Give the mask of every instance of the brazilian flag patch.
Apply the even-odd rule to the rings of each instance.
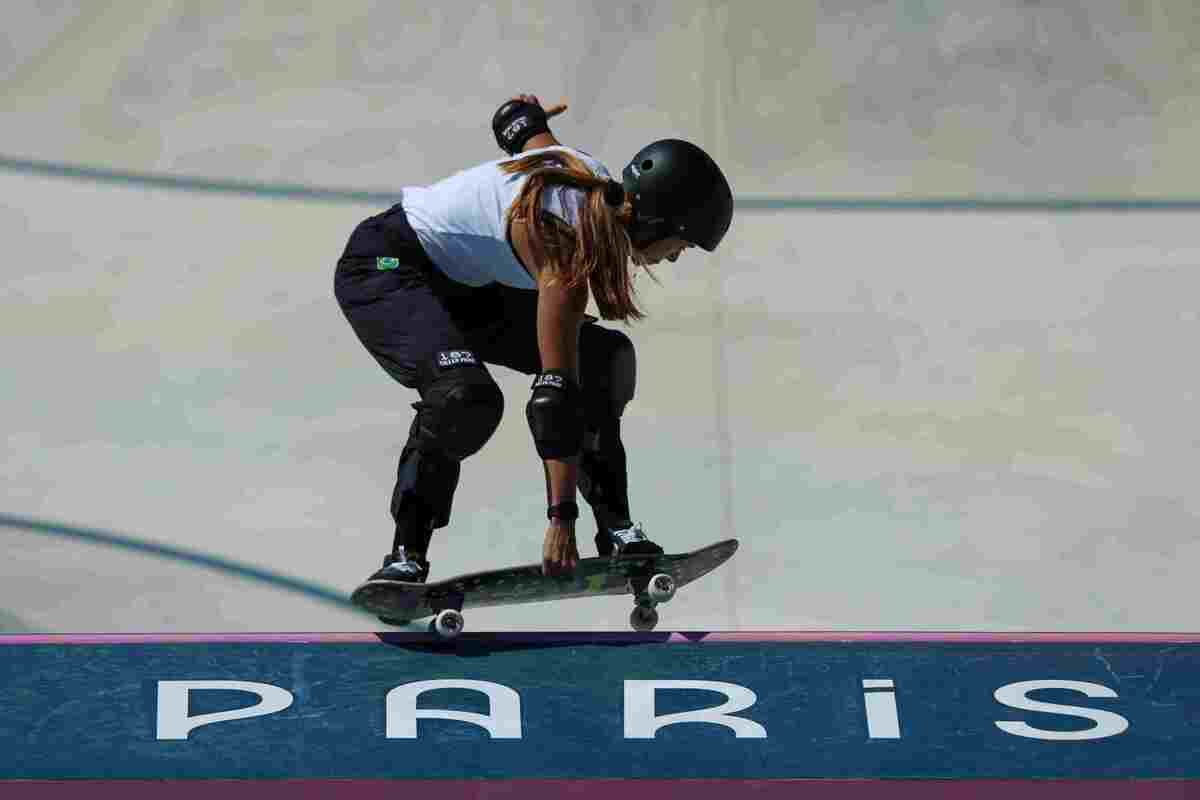
[[[382,271],[398,269],[399,265],[399,259],[394,257],[378,257],[376,260],[377,270]]]

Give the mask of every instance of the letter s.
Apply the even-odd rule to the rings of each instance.
[[[1023,722],[1011,721],[996,721],[995,725],[1007,733],[1026,738],[1060,741],[1079,741],[1106,738],[1121,734],[1129,728],[1128,720],[1117,714],[1107,711],[1035,701],[1028,698],[1027,693],[1041,689],[1065,689],[1082,693],[1089,697],[1117,698],[1116,692],[1102,685],[1085,682],[1061,680],[1043,680],[1014,683],[1001,687],[995,691],[994,696],[997,701],[1012,708],[1089,719],[1096,723],[1095,727],[1079,731],[1050,731],[1035,728]]]

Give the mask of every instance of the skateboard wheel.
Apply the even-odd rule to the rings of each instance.
[[[630,615],[630,625],[635,631],[644,632],[653,630],[656,626],[659,620],[659,614],[654,608],[640,605],[634,608]]]
[[[465,625],[463,614],[453,609],[445,609],[438,613],[434,620],[430,624],[431,631],[444,639],[453,639],[461,633]]]
[[[653,576],[650,580],[647,589],[647,593],[650,599],[656,603],[665,603],[672,599],[675,595],[677,587],[675,581],[670,575],[660,573]]]

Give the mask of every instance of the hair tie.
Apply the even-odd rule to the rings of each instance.
[[[624,203],[625,197],[625,191],[622,184],[613,180],[608,180],[604,187],[604,199],[608,205],[619,208]]]

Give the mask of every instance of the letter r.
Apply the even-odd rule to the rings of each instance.
[[[765,728],[756,722],[728,715],[747,709],[756,702],[756,694],[748,688],[736,684],[712,681],[678,680],[625,680],[625,709],[624,734],[626,739],[653,739],[657,730],[665,726],[685,722],[698,722],[721,725],[733,729],[736,738],[768,738]],[[659,689],[698,689],[718,692],[726,696],[726,701],[721,706],[657,716],[655,708],[655,692]]]

